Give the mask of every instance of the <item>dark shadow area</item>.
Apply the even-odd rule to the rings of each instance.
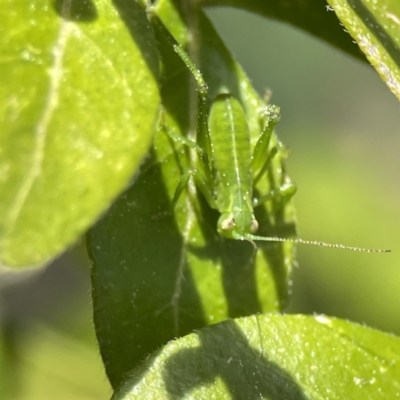
[[[58,15],[62,18],[69,21],[82,22],[91,22],[97,19],[98,15],[96,7],[92,0],[54,0],[53,6]]]
[[[230,398],[234,400],[250,400],[264,398],[275,400],[287,399],[296,400],[303,400],[307,399],[302,390],[289,374],[274,362],[269,361],[260,349],[254,350],[249,344],[248,340],[237,326],[234,321],[226,321],[209,329],[205,329],[197,333],[201,341],[201,347],[182,350],[169,358],[164,367],[163,376],[169,395],[169,399],[176,400],[185,397],[194,389],[214,384],[219,377],[223,380],[230,394]]]
[[[272,204],[272,212],[269,216],[265,207],[255,207],[255,216],[260,226],[257,234],[266,237],[272,237],[291,238],[296,237],[296,227],[294,222],[288,223],[285,218],[285,207],[290,199],[277,198],[269,200]],[[271,242],[257,242],[258,247],[266,259],[271,269],[278,293],[278,297],[281,303],[279,308],[283,309],[287,302],[288,296],[288,282],[290,279],[286,258],[284,251],[284,244]],[[271,190],[278,190],[283,183],[283,179],[277,182],[273,169],[273,165],[270,165],[267,172]],[[282,172],[282,178],[286,175],[284,163],[281,164]],[[256,190],[254,196],[260,198],[260,193]]]
[[[173,130],[178,128],[180,132],[188,132],[190,128],[189,114],[190,110],[190,105],[187,97],[190,90],[190,79],[193,79],[187,67],[174,50],[170,42],[163,33],[164,29],[162,25],[157,25],[158,28],[155,32],[159,53],[163,68],[161,78],[161,93],[162,103],[165,114],[170,116],[175,126],[168,127]],[[172,148],[177,146],[171,141]]]
[[[385,48],[398,67],[400,68],[400,50],[398,46],[392,38],[387,34],[385,29],[375,17],[363,3],[361,0],[347,0],[347,2],[360,18],[374,34],[377,39],[382,42]]]
[[[115,388],[122,380],[124,375],[133,368],[148,355],[164,344],[178,336],[183,336],[206,325],[201,301],[190,270],[182,260],[183,239],[171,213],[159,213],[170,209],[170,201],[165,188],[163,164],[153,149],[140,173],[131,187],[117,199],[105,217],[88,234],[89,246],[93,262],[92,277],[94,312],[94,321],[102,355],[110,382]],[[190,310],[190,314],[184,312],[186,307]]]
[[[213,260],[214,263],[221,263],[223,272],[222,281],[224,292],[228,307],[228,314],[230,318],[245,316],[262,312],[262,308],[259,299],[255,273],[254,252],[253,246],[248,242],[227,239],[220,236],[217,232],[217,224],[220,213],[210,208],[202,195],[200,191],[198,191],[201,207],[201,211],[198,217],[199,224],[207,244],[203,247],[199,247],[189,246],[190,252],[194,254],[201,259],[208,260]]]
[[[221,260],[223,267],[223,286],[228,305],[228,314],[230,318],[235,318],[245,316],[262,312],[262,307],[259,301],[255,270],[254,253],[253,247],[250,243],[234,240],[226,239],[222,239],[220,250],[221,254]]]
[[[145,12],[136,0],[111,0],[114,6],[129,32],[133,40],[141,51],[143,57],[156,80],[158,81],[159,73],[159,69],[157,51],[154,38],[154,33],[150,26]]]

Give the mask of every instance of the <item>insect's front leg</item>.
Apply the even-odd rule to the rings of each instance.
[[[174,142],[178,144],[182,144],[196,151],[200,157],[204,152],[203,149],[195,142],[189,139],[183,135],[179,133],[172,131],[166,124],[162,116],[161,121],[161,130]],[[163,116],[163,111],[161,111],[161,112]]]
[[[266,122],[263,130],[253,150],[252,166],[254,177],[254,184],[257,184],[267,171],[272,161],[278,152],[279,150],[279,144],[269,149],[274,126],[280,121],[280,108],[275,105],[268,105],[263,108],[262,112],[266,118]],[[290,183],[286,183],[278,188],[274,188],[269,192],[263,195],[253,199],[253,208],[261,205],[268,201],[275,200],[279,200],[285,203],[295,194],[296,188],[294,184]]]
[[[273,158],[277,152],[278,149],[275,147],[269,151],[270,142],[275,125],[279,122],[280,118],[280,108],[275,105],[266,105],[261,111],[266,118],[266,122],[262,132],[254,148],[252,158],[252,169],[255,176],[254,182],[257,182],[263,174]]]
[[[172,209],[174,209],[183,191],[186,187],[191,176],[193,177],[197,186],[200,190],[211,208],[217,209],[217,205],[212,191],[211,191],[207,180],[201,172],[197,170],[190,170],[184,174],[183,174],[177,187],[172,202]]]
[[[173,37],[163,25],[157,16],[153,15],[151,19],[154,27],[164,35],[171,45],[173,49],[192,74],[195,80],[198,94],[198,104],[196,138],[196,142],[175,134],[166,130],[166,132],[174,141],[186,144],[189,147],[196,150],[198,157],[195,169],[184,174],[179,184],[174,197],[174,206],[178,200],[190,177],[193,176],[197,185],[212,208],[216,208],[215,200],[213,196],[214,178],[214,173],[212,163],[212,147],[208,124],[208,103],[207,99],[208,93],[208,87],[200,71],[183,48]]]
[[[212,173],[212,165],[211,161],[212,149],[211,141],[208,124],[208,103],[207,99],[208,93],[208,87],[200,71],[182,47],[176,42],[173,46],[174,50],[185,64],[192,74],[195,80],[197,88],[198,100],[196,140],[200,147],[203,151],[202,158],[204,173],[206,175],[206,179],[210,182]]]

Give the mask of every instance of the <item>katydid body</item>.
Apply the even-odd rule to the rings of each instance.
[[[252,241],[257,240],[267,240],[252,235],[258,230],[258,223],[254,216],[253,194],[254,182],[254,166],[262,172],[265,164],[254,162],[261,157],[255,157],[253,153],[267,150],[272,130],[278,118],[274,118],[274,123],[267,123],[253,152],[251,148],[250,135],[245,116],[244,110],[238,100],[229,94],[220,94],[213,101],[208,119],[199,121],[198,127],[202,127],[198,132],[205,149],[199,156],[197,168],[187,173],[183,176],[175,194],[173,205],[175,205],[189,178],[193,176],[198,187],[205,197],[209,205],[221,213],[218,223],[217,229],[220,235],[231,239]],[[291,197],[295,192],[295,185],[288,184],[263,197],[264,201],[279,196]],[[268,157],[264,157],[264,161],[268,161]],[[200,119],[205,118],[201,114]],[[259,201],[257,205],[263,204]],[[205,101],[204,97],[201,101]]]
[[[279,108],[275,106],[265,106],[265,125],[253,150],[250,141],[250,134],[245,113],[238,99],[230,94],[220,94],[214,99],[208,111],[207,96],[208,89],[200,72],[182,48],[177,44],[173,44],[174,49],[192,73],[197,83],[198,101],[199,110],[198,115],[196,144],[189,146],[198,151],[199,155],[194,169],[184,174],[177,188],[173,201],[173,206],[175,206],[190,177],[193,176],[198,187],[206,199],[210,207],[216,209],[221,215],[218,221],[217,229],[220,235],[229,239],[246,240],[250,242],[255,246],[254,241],[284,242],[299,243],[369,252],[387,252],[391,250],[382,250],[368,249],[293,238],[266,237],[254,235],[258,228],[258,223],[254,216],[254,207],[274,198],[291,197],[295,192],[295,187],[292,183],[285,185],[266,194],[257,200],[253,199],[253,191],[256,183],[265,174],[272,159],[278,150],[275,146],[270,149],[270,140],[274,126],[279,120]]]
[[[210,111],[209,126],[212,154],[211,158],[214,174],[213,178],[216,208],[221,214],[218,223],[218,232],[223,236],[235,239],[244,239],[246,234],[253,234],[259,227],[253,212],[253,185],[252,156],[249,133],[243,110],[239,102],[232,95],[218,95],[213,103]]]

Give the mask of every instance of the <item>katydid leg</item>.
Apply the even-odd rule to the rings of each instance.
[[[269,105],[265,107],[264,113],[266,116],[267,120],[264,128],[254,148],[252,158],[252,166],[253,172],[256,176],[260,174],[266,162],[266,158],[268,157],[270,140],[272,136],[273,129],[280,119],[280,107],[273,105]]]
[[[198,152],[200,156],[203,152],[202,148],[195,142],[187,138],[179,133],[174,132],[167,126],[163,123],[162,129],[172,141],[178,144],[182,144],[187,146],[192,149]]]
[[[211,208],[217,209],[217,205],[213,196],[213,194],[210,190],[206,178],[198,171],[194,170],[190,170],[184,174],[183,174],[177,187],[172,201],[172,208],[174,209],[183,191],[186,187],[191,176],[193,176],[197,186],[200,190],[204,196],[207,202]]]
[[[207,156],[202,155],[202,160],[204,164],[204,173],[208,176],[207,179],[212,178],[212,166],[211,161],[212,147],[208,124],[208,103],[207,99],[208,91],[208,87],[204,80],[200,71],[196,66],[182,47],[177,42],[174,46],[175,51],[186,65],[191,72],[196,82],[198,97],[197,129],[196,134],[196,141],[203,151]]]
[[[263,165],[262,166],[262,167],[256,175],[253,182],[255,183],[253,184],[257,184],[263,175],[265,174],[269,167],[273,159],[276,155],[278,153],[278,149],[277,146],[275,146],[267,153],[267,157],[266,157]]]

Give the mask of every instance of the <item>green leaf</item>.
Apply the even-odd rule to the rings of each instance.
[[[150,154],[133,184],[113,206],[108,214],[88,234],[88,243],[93,265],[92,279],[95,326],[108,376],[114,387],[121,383],[122,376],[150,353],[175,337],[184,335],[196,329],[228,318],[249,315],[255,313],[280,310],[285,304],[294,257],[293,244],[261,244],[254,263],[254,250],[250,243],[223,239],[218,235],[216,227],[219,214],[209,207],[193,185],[189,185],[172,213],[171,201],[182,174],[194,166],[188,148],[172,142],[161,128],[156,137]],[[260,133],[259,108],[262,104],[247,78],[228,52],[208,20],[202,13],[190,13],[191,18],[199,17],[194,41],[201,39],[195,57],[210,88],[210,100],[223,90],[227,90],[242,101],[253,136],[255,141]],[[163,63],[162,96],[165,123],[172,132],[185,135],[196,130],[191,122],[196,96],[190,73],[162,34],[157,37]],[[291,202],[274,201],[256,209],[256,217],[260,224],[259,235],[290,236],[295,235],[294,212]],[[167,1],[162,1],[157,4],[157,13],[168,28],[183,45],[187,44],[187,29],[182,19],[183,14]],[[268,177],[256,187],[262,193],[289,181],[283,163],[285,153],[282,145],[268,172]]]
[[[343,29],[335,15],[327,9],[326,0],[276,0],[272,1],[258,0],[201,0],[200,3],[205,6],[228,6],[240,8],[270,18],[285,22],[297,27],[321,39],[326,41],[332,45],[359,59],[366,61],[362,54],[346,32]]]
[[[0,34],[1,63],[0,74],[3,83],[0,87],[1,128],[0,132],[0,259],[8,266],[25,266],[44,263],[57,255],[79,237],[110,204],[113,199],[124,189],[149,147],[159,106],[157,81],[158,69],[158,57],[153,34],[144,13],[136,3],[123,0],[112,2],[104,0],[79,2],[63,1],[47,2],[32,2],[8,0],[2,3]]]
[[[325,316],[259,315],[225,322],[206,328],[170,343],[147,359],[140,367],[131,372],[120,389],[115,392],[112,400],[145,399],[179,399],[184,398],[199,399],[277,399],[281,400],[322,399],[394,399],[400,396],[400,338],[369,328],[341,320],[329,318]]]
[[[333,7],[338,17],[359,46],[377,72],[395,96],[400,100],[400,2],[397,0],[327,0]]]

